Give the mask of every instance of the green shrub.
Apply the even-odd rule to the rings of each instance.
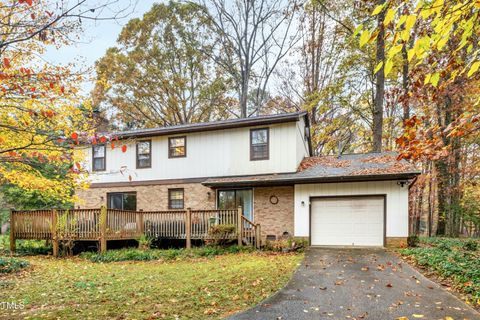
[[[446,242],[441,242],[437,245],[438,249],[445,251],[450,251],[452,247],[451,244],[450,244]]]
[[[480,255],[478,241],[471,239],[457,239],[449,238],[433,237],[431,238],[420,238],[420,246],[416,248],[409,248],[400,250],[400,253],[411,258],[419,265],[425,268],[430,272],[433,272],[444,278],[451,280],[454,288],[469,295],[474,304],[480,305]]]
[[[143,235],[138,239],[139,249],[146,250],[151,248],[152,243],[153,239],[152,238],[145,235]]]
[[[219,245],[223,245],[229,241],[230,239],[231,234],[235,233],[237,227],[233,224],[219,224],[217,225],[212,225],[209,229],[208,233],[209,237],[213,240],[215,244]]]
[[[308,240],[303,239],[299,238],[288,238],[286,239],[282,239],[271,241],[267,241],[267,242],[264,249],[267,250],[271,251],[286,252],[300,252],[304,250],[308,245]]]
[[[46,255],[52,252],[52,245],[47,245],[45,240],[16,240],[16,255],[26,256],[35,255]],[[0,254],[9,254],[9,235],[0,235]]]
[[[205,257],[211,257],[226,254],[231,254],[243,252],[251,252],[255,250],[254,248],[245,246],[245,247],[232,246],[230,247],[222,247],[207,246],[191,249],[168,249],[164,250],[156,249],[148,250],[130,249],[110,250],[102,254],[93,252],[84,252],[80,254],[80,257],[94,262],[107,262],[130,261],[140,261],[161,260],[166,261],[198,258]]]
[[[289,240],[291,243],[291,248],[295,251],[299,252],[303,252],[305,248],[306,248],[309,246],[309,242],[307,239],[301,238],[290,238]]]
[[[283,239],[284,240],[267,240],[265,245],[264,249],[268,251],[286,251],[290,249],[290,245],[287,240]]]
[[[5,273],[11,273],[19,271],[29,266],[29,262],[27,261],[21,260],[14,258],[12,258],[0,257],[0,274]]]
[[[409,235],[407,239],[407,243],[408,247],[417,247],[419,243],[419,237],[415,235]]]
[[[465,241],[462,246],[463,249],[469,251],[476,251],[478,248],[479,247],[478,242],[472,239]]]

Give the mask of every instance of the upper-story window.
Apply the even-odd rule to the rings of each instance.
[[[102,171],[106,170],[106,146],[102,144],[103,145],[94,145],[92,148],[92,160],[93,158],[92,165],[92,170],[95,171]]]
[[[261,128],[259,129],[252,129],[250,132],[250,160],[269,160],[269,128]]]
[[[170,137],[168,141],[169,141],[169,158],[187,157],[186,156],[186,136],[183,136],[179,137]]]
[[[151,141],[149,140],[145,140],[143,141],[138,141],[136,145],[136,160],[137,168],[150,168],[151,166]]]

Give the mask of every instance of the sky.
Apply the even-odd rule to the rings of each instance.
[[[46,53],[43,58],[47,61],[56,64],[62,64],[75,63],[79,70],[85,70],[93,67],[96,61],[103,56],[108,48],[115,46],[117,38],[123,27],[130,19],[140,17],[151,8],[152,4],[160,1],[146,0],[139,0],[136,4],[134,3],[129,11],[130,13],[126,18],[117,20],[107,20],[94,22],[84,21],[84,31],[79,41],[69,46],[63,46],[58,49],[54,47],[48,47]],[[82,87],[82,91],[87,95],[95,84],[91,79],[85,81]],[[121,0],[121,2],[125,1],[128,5],[129,0]]]

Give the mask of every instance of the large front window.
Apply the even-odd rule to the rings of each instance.
[[[253,195],[252,189],[234,189],[232,190],[218,190],[218,196],[217,205],[218,209],[236,209],[240,206],[242,207],[243,215],[249,220],[253,221]]]
[[[135,211],[137,206],[136,205],[136,193],[134,192],[129,192],[125,193],[108,193],[107,196],[107,207],[110,209],[128,210],[132,210]]]

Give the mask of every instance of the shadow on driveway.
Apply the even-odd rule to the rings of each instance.
[[[382,249],[354,249],[310,248],[306,253],[305,259],[286,287],[256,307],[231,317],[232,320],[271,319],[299,320],[304,319],[362,319],[384,320],[401,318],[405,319],[437,319],[474,320],[480,319],[480,314],[427,278],[392,254]]]

